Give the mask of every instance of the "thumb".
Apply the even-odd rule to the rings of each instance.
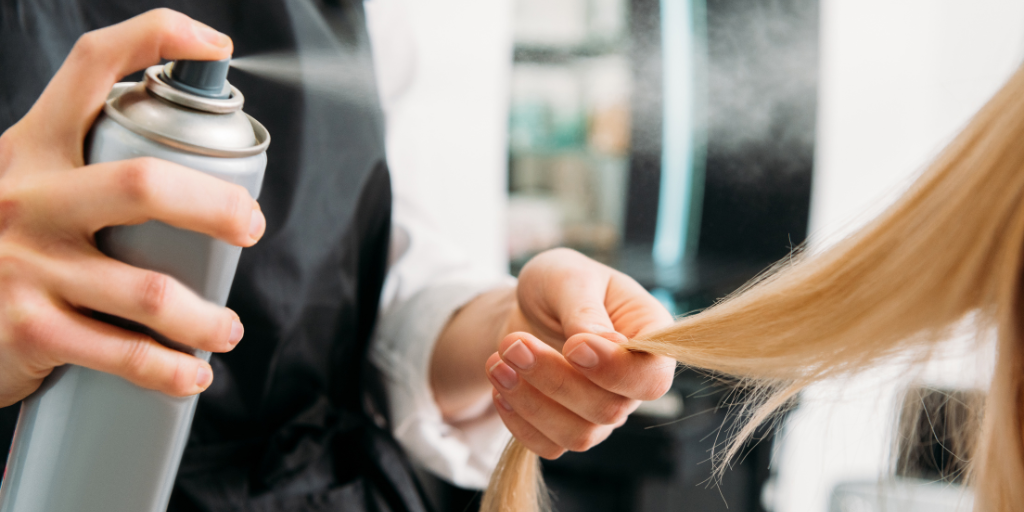
[[[615,271],[577,252],[565,249],[555,249],[536,256],[521,270],[517,292],[520,306],[526,315],[542,322],[558,340],[558,344],[576,334],[588,334],[605,335],[616,332],[607,304]]]
[[[597,280],[590,280],[585,285],[568,287],[560,298],[559,316],[563,330],[563,335],[567,339],[578,334],[596,334],[611,339],[617,334],[605,304],[606,297],[607,283]],[[626,341],[625,337],[619,334],[621,341]]]
[[[166,9],[155,9],[121,23],[87,33],[80,38],[25,120],[36,121],[54,143],[63,145],[64,141],[81,141],[101,108],[113,84],[124,76],[165,59],[221,60],[230,56],[233,48],[230,38],[180,13]]]

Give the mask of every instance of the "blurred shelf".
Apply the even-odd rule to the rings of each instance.
[[[588,146],[571,146],[569,147],[532,147],[528,149],[516,148],[510,149],[509,154],[510,158],[514,159],[519,158],[561,158],[566,157],[583,158],[604,161],[623,161],[628,159],[628,154],[617,154],[604,151]]]
[[[513,59],[514,63],[561,64],[567,64],[582,58],[589,58],[613,55],[625,55],[629,49],[625,41],[608,41],[590,43],[574,46],[561,46],[515,45]]]

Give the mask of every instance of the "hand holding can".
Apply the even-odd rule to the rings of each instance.
[[[213,381],[208,352],[232,350],[244,334],[237,314],[224,307],[241,250],[261,238],[267,224],[256,201],[265,167],[269,135],[259,122],[242,113],[243,95],[224,81],[231,40],[171,10],[156,10],[120,24],[84,35],[29,114],[0,138],[0,324],[0,397],[6,405],[25,397],[0,496],[0,512],[58,510],[159,512],[166,508],[199,393]],[[114,80],[162,57],[180,60],[147,69],[144,83],[113,85]]]
[[[84,35],[30,112],[0,137],[0,375],[0,406],[16,403],[37,388],[52,369],[67,362],[119,375],[141,386],[181,397],[204,390],[212,376],[208,365],[200,359],[163,347],[138,333],[116,328],[92,318],[87,311],[98,311],[138,321],[193,347],[214,351],[231,350],[234,312],[208,303],[164,275],[132,268],[100,254],[93,243],[94,234],[106,226],[140,223],[152,219],[211,235],[238,246],[251,246],[261,235],[265,223],[257,205],[246,190],[185,167],[148,157],[84,166],[83,143],[117,78],[165,58],[223,59],[231,54],[231,40],[177,13],[159,9],[120,24]]]

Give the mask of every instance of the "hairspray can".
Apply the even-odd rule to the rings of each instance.
[[[23,402],[0,494],[0,512],[160,512],[166,509],[197,402],[197,396],[178,398],[135,386],[122,378],[72,365],[56,368],[39,389]],[[242,112],[243,95],[226,81],[229,60],[217,61],[177,61],[148,68],[141,83],[116,84],[86,143],[86,161],[94,163],[148,156],[166,159],[245,187],[257,198],[264,173],[269,134],[259,122]],[[241,249],[210,237],[152,220],[141,225],[109,227],[96,234],[97,246],[107,255],[141,268],[155,270],[174,277],[211,302],[225,306]],[[148,330],[160,342],[208,360],[210,354],[177,344]],[[137,330],[146,329],[119,319],[110,319]]]

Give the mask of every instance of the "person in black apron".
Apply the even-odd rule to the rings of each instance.
[[[335,57],[350,72],[345,95],[312,94],[309,86],[272,82],[236,72],[231,81],[246,94],[246,111],[265,125],[274,138],[260,202],[267,223],[261,242],[243,252],[228,304],[245,325],[244,349],[214,355],[210,363],[216,378],[201,396],[169,509],[175,511],[271,511],[338,510],[423,511],[428,510],[405,455],[387,430],[387,405],[378,374],[365,357],[377,319],[382,284],[386,275],[391,218],[391,187],[384,155],[382,118],[373,81],[372,62],[362,6],[358,0],[344,0],[314,7],[303,0],[78,2],[56,1],[0,3],[0,63],[6,71],[0,78],[0,131],[5,131],[25,116],[82,33],[129,19],[161,4],[230,33],[237,55],[275,52]],[[522,316],[516,325],[556,342],[563,336],[556,317],[554,330]],[[0,444],[9,443],[18,410],[16,405],[0,409]],[[533,432],[528,421],[511,417],[511,405],[500,413],[515,435]],[[670,383],[673,366],[661,368],[662,380],[643,396],[661,395]],[[555,268],[567,256],[559,253],[533,266]],[[496,404],[518,403],[525,397],[503,391]],[[659,309],[648,323],[664,322],[666,313]],[[551,448],[539,441],[530,447],[542,454]],[[612,423],[621,424],[629,410],[622,409]],[[653,311],[658,304],[650,298],[643,306]],[[498,371],[491,382],[508,380]],[[611,390],[593,374],[586,377]],[[506,338],[502,351],[515,341]],[[644,294],[630,288],[631,297]],[[491,371],[501,365],[488,361]]]

